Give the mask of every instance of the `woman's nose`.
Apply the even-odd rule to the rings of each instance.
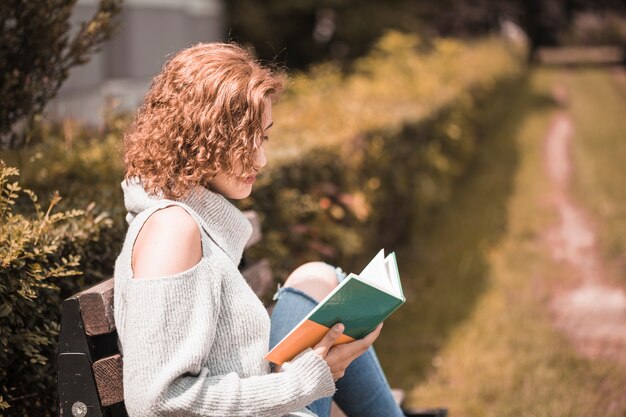
[[[264,167],[267,163],[267,159],[265,155],[264,148],[263,146],[258,146],[257,148],[256,146],[255,161],[255,165],[259,168],[260,168]]]

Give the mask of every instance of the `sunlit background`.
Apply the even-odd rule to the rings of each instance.
[[[55,415],[55,356],[61,300],[110,276],[126,229],[120,184],[122,180],[121,139],[152,80],[171,54],[199,42],[236,41],[251,49],[264,62],[288,73],[288,88],[274,108],[274,129],[269,145],[269,163],[250,198],[236,203],[243,209],[257,209],[262,219],[264,240],[249,256],[270,259],[277,284],[302,262],[320,259],[357,273],[380,247],[397,253],[407,303],[387,321],[376,348],[391,385],[404,390],[407,407],[447,407],[451,416],[579,417],[626,416],[626,167],[626,4],[617,0],[447,0],[443,1],[267,0],[84,0],[14,1],[0,3],[0,92],[1,187],[0,204],[0,415]]]

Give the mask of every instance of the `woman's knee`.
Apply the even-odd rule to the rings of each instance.
[[[318,301],[320,301],[338,285],[337,276],[333,267],[323,262],[310,262],[302,265],[294,270],[289,276],[285,282],[284,286],[296,288],[306,293]]]

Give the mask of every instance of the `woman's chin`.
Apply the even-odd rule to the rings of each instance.
[[[230,199],[237,200],[245,199],[251,195],[252,187],[252,185],[246,185],[241,187],[240,188],[239,186],[237,190],[229,190],[229,192],[225,193],[224,192],[224,196]]]
[[[226,181],[215,181],[208,184],[209,189],[229,199],[238,200],[249,197],[252,191],[254,181],[248,181],[237,179],[230,179]]]

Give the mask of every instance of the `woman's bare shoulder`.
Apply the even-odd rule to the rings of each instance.
[[[201,236],[199,226],[192,216],[182,207],[173,205],[156,211],[145,221],[134,243],[132,254],[133,277],[137,279],[162,277],[176,274],[188,270],[198,263],[202,257]]]

